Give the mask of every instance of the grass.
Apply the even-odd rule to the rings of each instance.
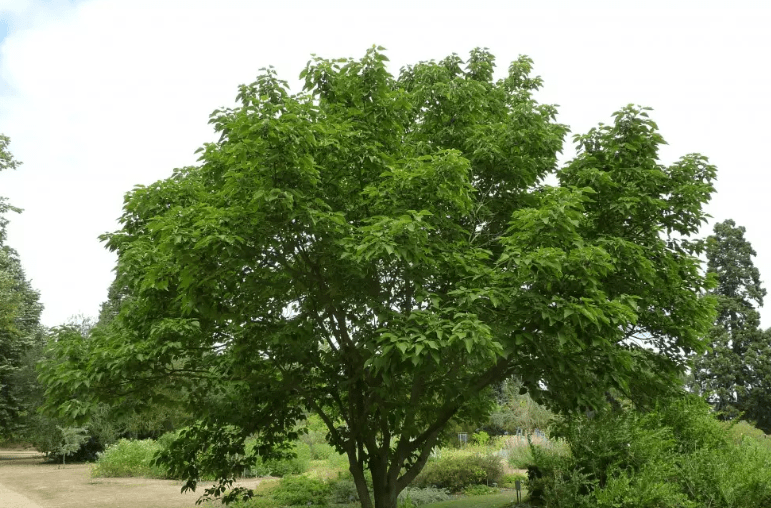
[[[506,508],[516,506],[515,502],[516,496],[514,491],[509,492],[480,496],[470,496],[450,501],[444,501],[423,506],[435,508]],[[523,488],[523,499],[526,493]]]

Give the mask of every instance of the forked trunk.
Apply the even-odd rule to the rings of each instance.
[[[372,497],[370,497],[370,493],[363,468],[355,467],[351,467],[350,470],[353,475],[360,502],[362,508],[397,508],[398,494],[399,493],[396,489],[396,485],[388,482],[387,469],[382,470],[370,470],[372,474]]]

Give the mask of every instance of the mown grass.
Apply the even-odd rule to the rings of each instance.
[[[480,496],[470,496],[450,501],[444,501],[424,506],[432,508],[506,508],[516,506],[516,494],[510,491],[502,493]],[[525,490],[523,489],[522,497],[525,497]]]

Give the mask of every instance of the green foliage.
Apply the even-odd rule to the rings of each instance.
[[[66,456],[74,453],[79,450],[84,443],[89,440],[88,430],[84,428],[72,427],[62,427],[56,426],[59,433],[59,441],[56,447],[55,451],[61,456],[63,465],[66,461]]]
[[[503,470],[500,457],[493,455],[458,455],[446,454],[439,458],[429,461],[414,481],[414,485],[423,488],[431,486],[456,492],[460,492],[471,485],[499,483],[503,474]]]
[[[310,451],[310,460],[326,460],[336,453],[334,447],[328,444],[326,438],[327,430],[326,426],[319,416],[314,414],[309,414],[305,422],[306,426],[304,433],[300,434],[300,440],[307,445]]]
[[[153,464],[154,456],[171,440],[167,438],[163,443],[150,440],[131,441],[126,439],[122,439],[107,447],[105,451],[101,453],[91,471],[93,477],[136,477],[159,478],[169,478],[168,474],[164,469]]]
[[[524,474],[504,474],[501,479],[500,486],[506,488],[510,489],[514,489],[516,485],[516,481],[519,480],[521,485],[524,485],[528,477]]]
[[[723,508],[758,508],[770,506],[771,500],[771,451],[752,440],[747,440],[738,445],[716,450],[703,449],[691,454],[681,467],[682,483],[685,492],[701,506],[707,506]]]
[[[233,508],[281,508],[277,501],[267,497],[255,497],[248,500],[235,501],[229,505]]]
[[[323,506],[328,506],[328,497],[331,490],[329,484],[321,480],[304,476],[288,476],[283,478],[276,489],[272,491],[272,496],[280,505]]]
[[[712,292],[717,298],[717,318],[708,336],[710,350],[694,359],[694,369],[693,376],[699,391],[707,396],[719,412],[727,418],[743,417],[756,422],[758,426],[766,432],[771,432],[771,329],[764,332],[760,329],[760,316],[756,308],[762,306],[766,290],[762,287],[759,270],[755,267],[752,258],[757,254],[744,236],[746,230],[730,219],[715,225],[713,235],[708,238],[707,245],[708,272],[717,278],[717,286]]]
[[[310,447],[303,443],[295,442],[286,450],[286,454],[282,456],[271,458],[264,458],[257,456],[255,463],[245,475],[252,476],[270,476],[281,477],[293,475],[299,475],[307,471],[309,466],[309,460],[313,459],[313,453]],[[247,455],[254,455],[258,454],[259,442],[256,438],[252,438],[246,441],[246,451]]]
[[[689,155],[667,168],[658,161],[658,148],[664,141],[644,109],[629,106],[616,113],[613,122],[576,137],[578,156],[557,172],[557,156],[568,128],[556,122],[557,108],[534,101],[541,84],[526,56],[512,62],[502,80],[493,80],[494,55],[475,48],[466,62],[456,55],[404,67],[397,78],[389,73],[382,48],[372,48],[359,60],[313,58],[301,74],[305,90],[295,94],[268,68],[252,84],[240,86],[237,107],[215,111],[210,119],[221,139],[202,147],[199,166],[179,169],[169,178],[127,193],[119,231],[102,237],[118,257],[116,288],[105,325],[94,331],[86,365],[63,354],[46,380],[50,405],[73,419],[87,415],[95,403],[132,392],[145,394],[148,405],[170,400],[157,389],[160,379],[181,394],[199,422],[181,435],[161,459],[192,488],[204,468],[224,482],[212,493],[223,493],[233,477],[251,467],[242,450],[245,438],[258,431],[265,456],[297,438],[297,424],[314,412],[324,423],[330,444],[349,457],[356,483],[365,486],[364,467],[370,470],[376,504],[393,508],[398,493],[415,479],[450,420],[481,421],[494,407],[480,392],[516,374],[534,398],[564,409],[602,405],[609,387],[643,400],[670,389],[683,370],[683,353],[701,349],[700,338],[710,325],[712,300],[697,297],[709,287],[699,269],[699,245],[688,240],[706,219],[701,207],[710,199],[715,170],[702,156]],[[558,172],[559,187],[542,185],[545,177]]]
[[[526,434],[530,434],[537,429],[546,430],[556,418],[555,414],[546,407],[536,402],[525,389],[522,382],[515,378],[510,378],[503,381],[497,388],[496,392],[497,397],[496,406],[490,415],[486,426],[497,433],[506,433],[514,436],[519,429]]]
[[[300,457],[294,457],[296,458],[273,459],[266,460],[256,466],[257,470],[264,471],[260,476],[274,476],[281,477],[302,474],[308,470],[308,460]]]
[[[359,500],[358,492],[354,480],[349,477],[347,478],[341,478],[330,483],[330,501],[337,504],[354,503],[358,502]]]
[[[468,496],[478,496],[494,494],[500,491],[498,488],[493,487],[481,484],[467,486],[463,491],[464,494]]]
[[[451,500],[453,498],[447,490],[431,487],[417,488],[411,487],[407,487],[399,494],[398,498],[399,508],[405,508],[412,506],[420,506],[443,501]]]
[[[756,427],[745,421],[734,422],[728,426],[729,437],[735,444],[739,444],[746,440],[753,440],[760,446],[769,449],[771,452],[771,439],[769,439],[769,435]]]
[[[490,441],[490,435],[484,431],[480,431],[472,434],[472,442],[478,445],[483,446],[487,445]]]
[[[758,508],[766,506],[771,498],[771,478],[768,467],[771,462],[771,451],[759,445],[757,439],[749,438],[737,444],[732,443],[725,426],[715,419],[706,403],[694,396],[662,402],[652,411],[644,413],[630,410],[606,413],[592,419],[578,417],[571,419],[563,430],[572,452],[571,456],[547,455],[537,448],[533,452],[540,476],[529,482],[531,497],[541,499],[544,505],[553,508],[580,506],[653,508],[664,507],[685,507]]]
[[[43,331],[39,321],[43,306],[39,301],[39,293],[32,288],[24,272],[18,254],[6,244],[7,212],[21,212],[21,210],[10,205],[4,197],[0,196],[0,439],[22,438],[26,430],[34,424],[34,412],[38,389],[33,366],[39,355],[43,337]],[[0,171],[20,166],[8,149],[10,141],[7,136],[0,134]]]

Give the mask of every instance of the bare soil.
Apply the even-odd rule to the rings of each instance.
[[[87,464],[58,465],[44,462],[44,456],[34,451],[0,449],[0,508],[193,508],[205,485],[201,486],[198,492],[180,493],[181,485],[180,481],[139,478],[92,478],[90,473],[91,465]],[[245,480],[244,486],[253,488],[260,480]]]

